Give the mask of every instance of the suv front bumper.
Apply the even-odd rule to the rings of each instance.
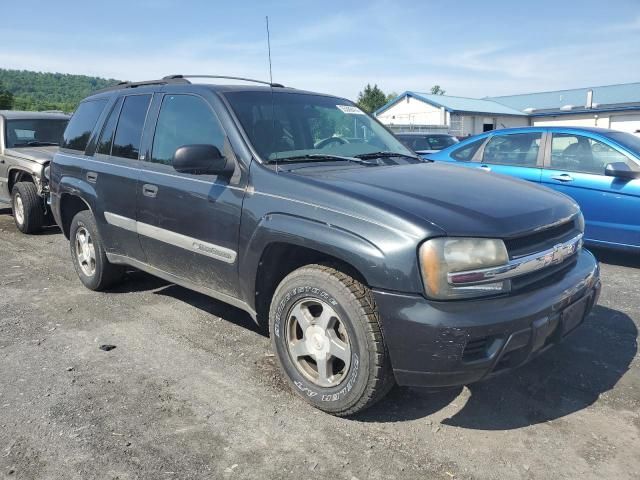
[[[443,302],[430,301],[419,295],[407,295],[373,290],[380,311],[383,332],[397,384],[409,386],[444,387],[468,384],[520,366],[559,341],[581,324],[598,300],[600,290],[599,267],[591,252],[581,250],[575,264],[554,284],[516,295],[487,299]]]

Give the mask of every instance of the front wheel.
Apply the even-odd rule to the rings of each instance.
[[[317,408],[335,415],[344,416],[354,414],[369,407],[385,395],[395,383],[379,323],[379,315],[371,292],[367,287],[348,275],[330,267],[319,265],[310,265],[295,270],[282,281],[275,292],[270,311],[270,332],[273,346],[282,369],[296,393]]]

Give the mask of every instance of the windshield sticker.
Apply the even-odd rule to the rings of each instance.
[[[365,112],[354,106],[346,105],[336,105],[336,107],[346,114],[352,114],[365,115]]]

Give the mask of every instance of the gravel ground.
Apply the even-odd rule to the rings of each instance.
[[[66,240],[55,228],[36,236],[24,236],[15,229],[9,210],[0,210],[0,479],[205,479],[248,478],[423,479],[640,478],[640,364],[636,346],[640,319],[640,258],[601,253],[603,289],[600,303],[583,326],[564,343],[513,374],[468,387],[437,393],[397,387],[382,403],[354,418],[338,419],[315,410],[293,395],[282,380],[270,352],[268,337],[256,329],[249,317],[234,308],[136,271],[115,291],[97,294],[82,287],[72,267]],[[99,349],[104,343],[117,346],[109,352]]]

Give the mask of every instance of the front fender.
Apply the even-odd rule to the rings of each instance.
[[[22,174],[27,175],[33,179],[33,183],[37,186],[38,195],[43,195],[42,173],[46,165],[46,164],[25,165],[24,162],[17,163],[13,158],[13,165],[10,165],[7,171],[7,178],[9,179],[7,185],[11,191],[10,185],[11,187],[15,182],[12,183],[10,179],[14,178],[14,175],[19,176]]]
[[[255,230],[248,241],[239,265],[242,292],[245,299],[252,301],[259,263],[265,250],[273,243],[281,243],[304,247],[336,258],[352,266],[363,276],[369,286],[389,290],[408,292],[418,292],[422,290],[418,269],[415,239],[398,234],[392,234],[390,230],[382,227],[367,230],[367,238],[356,232],[356,228],[349,230],[332,224],[284,213],[267,214],[257,222]]]

